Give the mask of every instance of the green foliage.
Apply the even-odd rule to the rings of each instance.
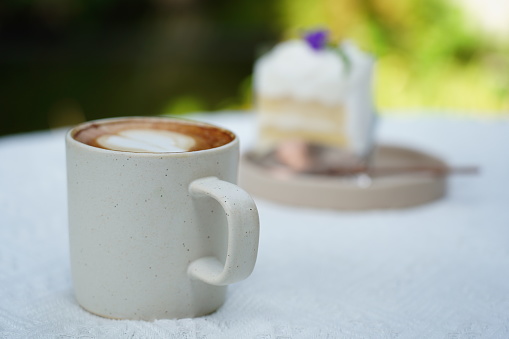
[[[378,106],[382,109],[405,108],[443,108],[460,110],[509,111],[509,78],[500,74],[507,74],[509,70],[509,38],[502,43],[479,31],[461,9],[447,0],[301,0],[282,0],[280,10],[288,14],[281,17],[287,33],[284,37],[295,37],[302,28],[319,25],[328,27],[337,40],[347,38],[352,39],[365,49],[375,54],[378,59],[375,89]]]
[[[195,96],[179,96],[170,102],[168,106],[164,110],[163,114],[172,115],[179,115],[191,112],[196,112],[205,111],[205,105],[199,97]]]

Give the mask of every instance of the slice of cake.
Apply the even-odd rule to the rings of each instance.
[[[326,46],[326,33],[322,31],[309,34],[305,39],[287,41],[279,44],[255,63],[254,82],[259,129],[257,149],[262,152],[274,149],[278,144],[290,140],[298,140],[314,145],[327,146],[339,149],[361,158],[365,157],[370,153],[373,142],[373,128],[375,116],[371,87],[374,61],[373,57],[361,51],[353,43],[345,42],[338,46],[330,47]]]

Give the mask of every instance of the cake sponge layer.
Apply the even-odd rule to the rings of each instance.
[[[317,101],[311,101],[297,100],[293,98],[275,98],[260,96],[257,101],[258,107],[257,107],[259,123],[259,146],[263,149],[268,149],[273,147],[282,141],[289,140],[303,140],[310,143],[340,148],[348,148],[348,140],[345,128],[345,120],[344,107],[338,104],[334,105],[327,105]]]

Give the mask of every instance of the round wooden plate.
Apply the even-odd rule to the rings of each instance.
[[[365,175],[338,176],[324,175],[298,174],[275,170],[261,163],[254,152],[247,152],[241,158],[239,176],[239,185],[251,194],[258,197],[286,204],[322,208],[345,210],[363,210],[397,208],[402,208],[424,204],[443,197],[446,191],[446,175],[441,175],[428,171],[406,171],[398,172],[384,171],[384,169],[399,168],[447,168],[447,164],[440,159],[431,155],[417,150],[397,146],[379,145],[374,149],[373,166],[374,171],[380,170],[379,174],[369,177]]]

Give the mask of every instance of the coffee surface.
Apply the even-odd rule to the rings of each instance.
[[[115,120],[93,123],[81,129],[77,130],[73,136],[76,140],[91,146],[110,150],[136,152],[158,153],[163,152],[189,152],[203,150],[222,146],[232,141],[234,137],[230,132],[209,125],[193,124],[192,122],[163,120],[159,119],[139,119],[134,118],[123,120]]]

